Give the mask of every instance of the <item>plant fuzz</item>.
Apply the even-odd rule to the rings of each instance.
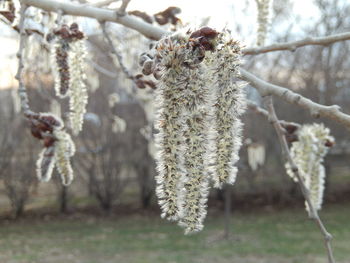
[[[240,146],[240,133],[241,121],[237,120],[244,110],[244,98],[241,85],[232,85],[233,77],[237,76],[238,58],[240,54],[238,43],[228,38],[227,33],[220,33],[208,27],[205,27],[193,32],[178,32],[170,36],[166,36],[158,42],[154,57],[144,54],[141,60],[144,73],[155,75],[159,80],[156,99],[158,110],[156,121],[156,127],[159,131],[155,139],[157,150],[157,187],[156,191],[162,211],[162,217],[178,221],[180,226],[184,227],[186,234],[200,231],[203,227],[203,223],[206,213],[210,179],[209,173],[212,169],[207,165],[216,165],[209,162],[211,156],[217,155],[222,150],[213,150],[224,146],[216,145],[210,133],[218,135],[221,131],[212,132],[210,126],[218,128],[223,123],[216,123],[215,119],[219,116],[226,120],[224,130],[227,134],[222,138],[217,138],[217,141],[229,139],[229,146],[225,148],[228,157],[222,160],[222,166],[232,168],[233,163],[238,159],[237,153]],[[233,183],[231,173],[235,175],[236,169],[226,171],[230,174],[220,181]],[[230,96],[226,103],[220,107],[215,107],[226,96]],[[224,77],[219,71],[226,66]],[[222,116],[216,111],[223,111]],[[218,81],[223,77],[223,82]],[[215,186],[220,186],[219,181]],[[233,88],[233,92],[227,91]],[[228,57],[233,55],[232,60]],[[226,85],[222,89],[221,85]]]

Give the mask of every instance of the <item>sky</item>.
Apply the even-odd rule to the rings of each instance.
[[[226,27],[235,31],[236,25],[241,25],[241,30],[238,39],[248,46],[251,46],[255,41],[255,33],[256,15],[255,0],[217,0],[213,1],[197,0],[131,0],[127,10],[141,10],[150,14],[153,14],[163,10],[170,6],[176,6],[181,8],[182,12],[179,16],[184,23],[189,23],[192,27],[196,27],[202,22],[204,18],[210,17],[209,25],[219,30]],[[17,82],[13,80],[17,65],[17,62],[14,55],[16,54],[18,44],[16,38],[9,38],[8,34],[10,30],[0,23],[0,47],[2,51],[0,54],[0,88],[11,86]],[[275,30],[282,31],[287,25],[295,23],[297,15],[304,18],[307,24],[308,19],[315,19],[317,16],[311,0],[307,1],[303,0],[294,0],[292,10],[285,20],[280,22],[278,26]],[[298,31],[298,26],[295,26],[295,30]],[[116,6],[121,2],[117,1]]]

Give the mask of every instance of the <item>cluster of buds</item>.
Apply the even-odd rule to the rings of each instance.
[[[311,125],[304,125],[296,131],[297,139],[292,143],[291,150],[291,155],[297,167],[303,181],[310,194],[310,198],[313,205],[316,210],[320,210],[322,205],[325,179],[325,169],[323,165],[323,160],[329,149],[334,143],[334,138],[329,135],[329,129],[322,124],[313,124]],[[296,181],[298,181],[288,162],[286,165],[287,173]],[[310,215],[310,210],[306,202],[306,209]]]
[[[61,176],[63,185],[67,185],[71,183],[73,179],[73,173],[70,162],[70,158],[75,154],[75,147],[69,134],[64,131],[63,123],[58,117],[48,113],[40,113],[27,116],[30,122],[32,135],[39,140],[43,140],[44,147],[40,153],[37,163],[37,175],[40,181],[49,181],[52,175],[55,164]]]
[[[78,134],[82,130],[83,118],[86,111],[86,107],[88,95],[85,83],[85,61],[86,51],[84,43],[85,36],[83,32],[79,31],[78,24],[74,23],[69,26],[67,25],[63,25],[56,29],[52,33],[48,35],[48,40],[53,40],[54,39],[52,47],[53,67],[53,71],[55,75],[55,87],[57,96],[62,98],[68,96],[70,99],[69,106],[70,104],[70,112],[69,116],[70,120],[70,125],[74,134]]]
[[[238,151],[241,145],[241,123],[239,119],[245,108],[245,99],[242,92],[243,86],[235,82],[238,72],[240,50],[238,42],[234,41],[229,37],[227,32],[220,33],[208,27],[205,27],[193,32],[181,32],[165,37],[158,42],[153,55],[143,54],[141,61],[143,68],[143,74],[148,75],[152,74],[159,82],[156,97],[158,110],[156,120],[156,127],[159,131],[155,138],[157,152],[156,156],[158,173],[156,191],[162,211],[162,216],[172,220],[177,220],[185,229],[185,234],[200,231],[203,227],[203,222],[206,215],[207,202],[210,181],[214,181],[214,186],[219,187],[225,182],[232,183],[237,169],[232,166],[238,159]],[[210,162],[212,158],[217,161]]]

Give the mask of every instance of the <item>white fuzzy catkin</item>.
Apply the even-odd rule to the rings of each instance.
[[[73,172],[70,161],[70,158],[74,155],[75,151],[75,146],[69,134],[67,133],[63,130],[54,130],[53,134],[57,140],[55,143],[54,152],[55,163],[58,171],[60,174],[62,180],[62,184],[64,185],[68,185],[72,182],[73,178]]]
[[[185,172],[183,162],[183,151],[182,147],[183,143],[183,134],[184,121],[181,116],[184,108],[183,92],[186,86],[186,76],[190,70],[182,66],[185,57],[185,53],[181,46],[181,41],[167,37],[159,41],[157,50],[161,59],[160,64],[163,68],[163,74],[156,92],[156,102],[158,110],[156,115],[155,128],[159,130],[159,133],[155,135],[156,157],[158,174],[156,178],[157,183],[156,192],[162,212],[161,216],[173,220],[179,220],[179,210],[183,201],[183,196],[180,196],[180,184]]]
[[[39,153],[39,157],[36,163],[37,172],[37,176],[40,181],[47,182],[51,179],[52,173],[55,165],[54,152],[54,146],[49,146],[51,147],[46,147]]]
[[[155,138],[157,153],[156,157],[158,170],[156,191],[162,211],[162,216],[172,220],[178,220],[180,226],[184,227],[186,234],[200,231],[203,227],[203,222],[206,214],[210,178],[216,187],[221,187],[223,183],[233,183],[238,169],[234,166],[238,159],[238,152],[241,146],[241,130],[242,124],[240,117],[245,109],[245,99],[243,91],[244,83],[237,81],[240,63],[240,47],[238,42],[232,40],[227,32],[218,33],[209,28],[204,28],[192,33],[178,33],[161,39],[156,47],[155,62],[161,72],[161,76],[156,95],[158,110],[156,120],[156,127],[159,131]]]
[[[253,172],[254,171],[255,171],[264,164],[265,160],[265,148],[263,144],[257,143],[253,143],[247,146],[248,163]]]
[[[184,147],[183,149],[185,174],[180,185],[180,195],[183,199],[180,209],[180,216],[179,225],[185,228],[185,234],[201,231],[203,227],[203,222],[206,215],[207,202],[209,191],[209,177],[206,169],[207,156],[209,143],[208,139],[209,119],[209,113],[208,109],[211,103],[211,98],[209,90],[210,75],[207,68],[203,63],[198,63],[198,54],[190,47],[184,50],[186,57],[186,62],[190,64],[191,69],[184,67],[181,75],[187,81],[183,82],[184,88],[182,95],[182,99],[184,103],[183,116],[184,123],[183,130]]]
[[[262,46],[264,45],[268,29],[269,24],[270,8],[270,1],[272,0],[256,0],[258,14],[257,19],[258,28],[257,29],[257,44],[258,46]]]
[[[74,135],[77,135],[82,129],[84,117],[86,110],[86,105],[88,101],[88,94],[85,82],[83,81],[86,79],[85,70],[85,61],[86,51],[84,43],[84,39],[80,40],[70,43],[70,50],[68,60],[70,71],[70,86],[68,91],[70,111],[69,115],[70,125]]]
[[[210,135],[211,144],[209,161],[211,177],[215,187],[220,188],[226,183],[233,184],[236,178],[237,170],[235,165],[239,159],[238,154],[242,144],[242,122],[240,118],[246,108],[246,101],[244,91],[245,83],[238,81],[240,61],[240,46],[238,42],[231,39],[228,33],[224,32],[218,36],[217,45],[217,49],[206,58],[206,62],[210,68],[212,79],[212,90],[214,99]]]
[[[311,202],[316,210],[320,210],[322,205],[325,179],[325,170],[323,164],[323,160],[329,149],[326,145],[327,142],[331,142],[335,139],[329,135],[329,129],[322,124],[316,124],[308,125],[308,124],[302,126],[298,132],[298,141],[292,143],[291,152],[291,156],[296,164],[307,189],[309,190]],[[286,165],[287,172],[296,182],[297,180],[288,162]],[[308,206],[306,202],[306,210],[310,213]]]
[[[203,227],[203,222],[206,215],[207,202],[209,191],[209,178],[207,173],[205,170],[205,165],[208,142],[207,133],[205,132],[208,128],[207,115],[207,108],[200,105],[198,106],[187,113],[184,135],[185,143],[185,151],[184,153],[186,174],[183,179],[182,194],[184,197],[183,206],[180,210],[180,218],[179,225],[185,228],[185,234],[201,231]]]

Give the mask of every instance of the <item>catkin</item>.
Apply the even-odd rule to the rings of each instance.
[[[84,81],[86,77],[85,74],[85,63],[86,51],[84,43],[84,40],[79,40],[70,44],[69,60],[68,58],[70,69],[70,87],[68,91],[70,112],[69,115],[70,126],[72,130],[74,135],[76,135],[82,130],[84,115],[86,111],[86,107],[88,100],[88,95],[86,86]]]
[[[241,145],[241,130],[242,124],[240,117],[245,109],[245,100],[243,92],[243,84],[237,81],[240,51],[239,43],[228,37],[228,32],[219,33],[209,27],[205,27],[193,32],[177,33],[171,36],[167,36],[158,42],[155,55],[152,62],[160,78],[156,95],[157,106],[156,127],[159,131],[155,138],[157,150],[156,156],[158,173],[156,177],[157,183],[156,191],[162,211],[162,217],[178,221],[180,226],[184,227],[186,234],[201,231],[206,214],[210,180],[211,178],[216,187],[221,187],[223,183],[233,183],[238,169],[234,166],[238,159],[238,151]]]
[[[329,135],[329,129],[322,124],[314,124],[310,125],[308,124],[302,126],[298,132],[298,141],[293,142],[291,148],[291,156],[297,166],[302,179],[307,189],[309,190],[311,202],[313,206],[316,210],[320,210],[322,206],[325,177],[325,170],[323,164],[323,160],[329,149],[328,144],[334,140],[332,136]],[[287,173],[297,182],[297,179],[290,167],[289,163],[286,164]],[[310,210],[306,202],[306,209],[310,215]]]
[[[258,14],[257,19],[257,26],[258,24],[257,31],[257,44],[258,46],[262,46],[264,45],[268,29],[269,24],[270,0],[256,0]]]
[[[218,38],[217,49],[211,55],[207,57],[207,64],[209,65],[212,77],[212,90],[214,99],[214,103],[212,109],[212,116],[210,136],[212,146],[209,161],[211,177],[215,187],[220,188],[226,183],[234,184],[237,172],[235,165],[239,159],[238,153],[242,143],[242,122],[240,118],[246,108],[246,103],[244,91],[245,83],[238,81],[240,61],[240,46],[238,42],[231,40],[226,33],[221,33]]]

